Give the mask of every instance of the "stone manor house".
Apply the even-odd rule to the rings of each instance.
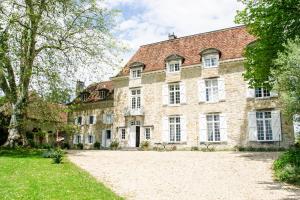
[[[250,89],[242,75],[245,70],[243,52],[246,46],[256,39],[246,31],[244,25],[220,30],[177,38],[174,34],[169,36],[168,40],[142,46],[139,49],[117,76],[112,77],[110,81],[93,84],[85,88],[82,82],[77,82],[78,96],[72,104],[77,105],[77,109],[68,117],[81,129],[73,138],[73,144],[82,143],[87,148],[91,148],[96,141],[100,142],[102,147],[109,147],[112,141],[116,140],[120,142],[121,147],[136,148],[144,141],[149,141],[152,146],[167,145],[175,145],[178,149],[210,144],[222,148],[231,148],[235,146],[288,146],[294,141],[292,123],[285,120],[280,110],[277,93],[263,88]]]

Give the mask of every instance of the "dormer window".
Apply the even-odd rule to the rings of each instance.
[[[218,49],[211,48],[209,49],[202,50],[200,54],[202,59],[202,66],[205,68],[209,68],[218,67],[219,63],[219,60],[221,53]]]
[[[173,72],[179,72],[180,70],[180,61],[179,60],[177,61],[170,61],[168,64],[168,72],[172,73]]]
[[[99,97],[101,100],[105,99],[107,95],[107,91],[105,90],[100,90],[99,93]]]
[[[137,78],[141,78],[141,76],[142,68],[133,68],[135,69],[131,69],[131,77],[135,79]]]
[[[81,95],[81,99],[82,101],[86,101],[88,98],[88,93],[82,93]]]

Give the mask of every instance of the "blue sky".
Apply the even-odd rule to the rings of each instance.
[[[124,63],[126,63],[137,49],[142,45],[160,41],[167,39],[169,33],[174,33],[179,37],[228,27],[235,26],[234,19],[237,10],[241,10],[244,6],[236,0],[106,0],[108,7],[121,10],[120,16],[117,18],[118,26],[116,31],[118,39],[123,41],[130,49],[130,51],[124,55]]]

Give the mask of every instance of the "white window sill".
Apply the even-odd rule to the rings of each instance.
[[[179,75],[181,71],[175,71],[173,72],[167,71],[167,74],[172,75]]]
[[[137,80],[141,79],[141,77],[137,77],[135,78],[131,77],[130,80]]]
[[[227,101],[225,100],[220,100],[216,101],[211,101],[199,102],[199,104],[215,104]]]
[[[179,107],[183,104],[169,104],[166,106],[173,107]]]
[[[209,67],[205,66],[202,65],[202,68],[205,69],[214,69],[219,67],[219,65],[213,66],[207,66]]]

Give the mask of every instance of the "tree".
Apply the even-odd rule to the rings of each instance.
[[[285,113],[291,118],[295,115],[300,113],[300,39],[293,40],[295,41],[290,40],[286,45],[284,45],[285,50],[278,54],[278,58],[275,61],[275,65],[279,67],[272,70],[272,76],[276,77],[275,88],[281,93],[280,97],[283,104]]]
[[[296,0],[241,0],[242,3],[246,5],[245,9],[239,12],[236,17],[236,22],[238,23],[245,24],[250,33],[257,37],[257,40],[248,46],[245,51],[246,62],[245,65],[246,71],[244,74],[245,79],[247,79],[252,87],[259,86],[271,87],[276,79],[271,72],[274,69],[280,67],[274,63],[278,56],[278,52],[282,52],[284,49],[284,45],[289,39],[293,40],[300,35],[300,19],[299,15],[300,11],[300,1]]]
[[[0,3],[0,87],[7,98],[11,106],[11,118],[9,128],[9,136],[5,146],[11,146],[21,138],[20,127],[21,122],[24,118],[24,111],[27,105],[29,90],[35,90],[43,92],[49,97],[49,94],[58,94],[52,91],[59,90],[64,91],[64,86],[68,86],[66,79],[72,77],[78,67],[84,66],[91,70],[101,68],[97,65],[101,61],[109,63],[116,52],[114,47],[116,43],[110,31],[112,27],[115,11],[106,9],[101,6],[101,1],[93,0],[2,0]]]

